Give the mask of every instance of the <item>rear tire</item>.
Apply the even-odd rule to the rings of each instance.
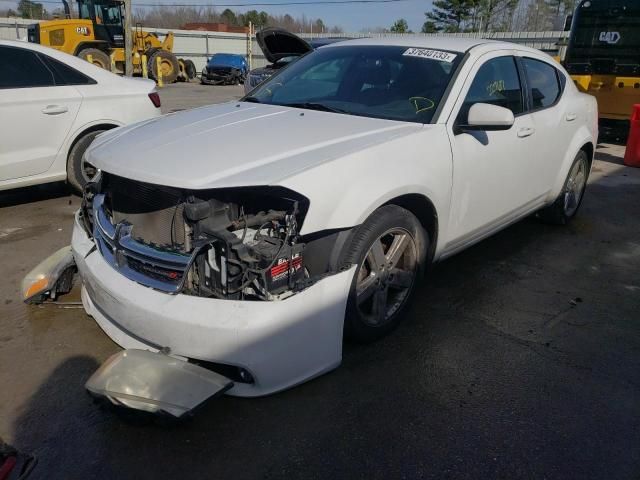
[[[87,48],[80,51],[77,55],[80,58],[88,62],[88,56],[91,55],[93,64],[108,71],[111,71],[111,64],[110,57],[106,53],[101,50],[94,48]]]
[[[582,149],[576,156],[568,174],[560,194],[553,204],[539,211],[538,216],[540,219],[548,223],[560,225],[565,225],[576,215],[583,199],[589,172],[589,161],[586,153]]]
[[[92,166],[83,162],[83,156],[89,146],[97,135],[106,130],[97,130],[88,133],[81,137],[74,145],[69,153],[67,163],[67,181],[77,193],[82,193],[86,184],[93,178],[97,170]]]
[[[163,50],[157,50],[151,54],[148,59],[148,76],[158,82],[157,62],[156,58],[160,58],[160,67],[162,70],[163,83],[168,84],[174,83],[178,77],[180,70],[179,64],[177,58],[170,52]]]
[[[414,292],[416,283],[424,271],[429,241],[428,235],[416,217],[410,211],[395,205],[386,205],[373,212],[365,222],[355,229],[342,263],[349,263],[357,265],[348,298],[344,329],[345,338],[361,343],[369,343],[384,336],[397,327],[406,311]]]

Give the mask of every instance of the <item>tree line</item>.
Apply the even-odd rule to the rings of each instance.
[[[164,7],[137,9],[133,12],[134,22],[146,27],[166,28],[177,29],[188,23],[224,23],[231,26],[248,26],[250,22],[258,29],[268,26],[273,27],[281,27],[293,32],[319,32],[342,33],[342,28],[335,26],[329,26],[320,18],[309,18],[305,15],[294,17],[290,14],[278,15],[272,15],[264,11],[251,10],[244,12],[238,12],[227,8],[221,12],[211,7],[186,7],[168,6]],[[55,18],[64,18],[64,12],[61,6],[49,11],[41,3],[31,0],[20,0],[16,10],[10,8],[5,10],[0,9],[0,16],[44,20]],[[74,3],[69,2],[73,12]]]
[[[432,9],[425,13],[425,19],[421,29],[421,33],[436,33],[441,32],[448,33],[471,32],[506,31],[533,31],[562,30],[567,16],[573,12],[579,0],[434,0]],[[407,21],[401,18],[395,21],[387,31],[393,33],[414,33],[409,30]]]

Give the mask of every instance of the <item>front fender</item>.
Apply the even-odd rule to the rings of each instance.
[[[288,178],[282,185],[306,196],[311,202],[301,230],[302,235],[324,230],[349,228],[363,223],[374,210],[395,198],[407,194],[420,194],[432,202],[441,221],[439,237],[446,226],[447,214],[449,206],[452,175],[452,160],[450,147],[443,127],[433,125],[413,134],[359,151]]]

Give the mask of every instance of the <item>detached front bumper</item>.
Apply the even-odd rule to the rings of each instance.
[[[82,282],[82,299],[86,311],[115,342],[127,349],[164,350],[173,355],[196,360],[240,367],[249,372],[253,378],[253,383],[236,383],[227,393],[239,396],[260,396],[286,389],[337,367],[341,363],[343,322],[348,294],[355,268],[325,278],[307,289],[284,300],[273,302],[221,300],[163,293],[141,285],[124,277],[106,262],[86,234],[76,217],[72,241],[72,250]]]

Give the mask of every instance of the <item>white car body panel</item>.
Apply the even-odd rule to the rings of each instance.
[[[67,158],[74,141],[85,132],[93,127],[113,128],[161,115],[160,109],[155,107],[147,95],[155,91],[155,84],[152,80],[123,78],[99,68],[83,60],[47,47],[31,43],[14,41],[0,41],[0,45],[34,51],[64,63],[94,80],[96,84],[28,88],[0,89],[0,118],[11,120],[3,122],[0,131],[0,144],[4,147],[0,152],[0,190],[66,179]],[[61,108],[64,112],[52,115],[42,113],[48,106]]]
[[[594,150],[597,137],[597,113],[595,99],[579,93],[562,67],[539,51],[509,44],[476,39],[412,38],[354,40],[322,48],[340,48],[345,45],[396,45],[452,50],[465,58],[433,124],[426,125],[243,102],[235,102],[173,114],[157,120],[146,121],[101,135],[87,152],[88,160],[106,172],[135,180],[191,190],[253,186],[282,186],[305,196],[311,202],[300,233],[304,235],[327,230],[347,229],[361,225],[374,210],[400,196],[411,195],[430,201],[438,218],[434,260],[443,259],[556,200],[576,154],[583,148]],[[241,366],[256,374],[256,385],[238,384],[229,393],[244,396],[262,395],[287,388],[335,367],[341,359],[343,317],[354,268],[328,276],[312,286],[285,299],[266,302],[247,302],[164,294],[126,279],[104,261],[77,222],[72,245],[84,280],[83,301],[86,309],[110,337],[125,348],[158,348],[168,346],[175,355]],[[556,67],[568,80],[561,100],[551,108],[517,115],[510,130],[454,133],[454,122],[476,71],[487,59],[505,55],[534,57]]]

